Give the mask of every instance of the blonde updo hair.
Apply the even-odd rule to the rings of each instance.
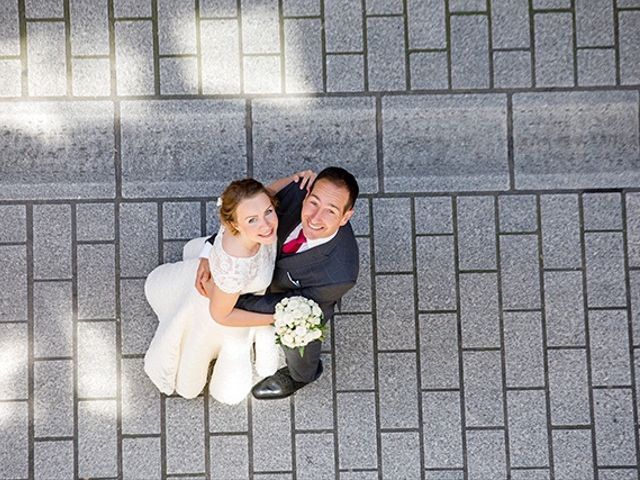
[[[219,211],[220,220],[227,228],[232,235],[236,235],[240,232],[235,228],[234,224],[237,220],[236,215],[237,208],[242,200],[253,197],[261,193],[263,193],[268,196],[274,208],[277,206],[277,198],[260,182],[250,177],[245,179],[237,180],[230,183],[225,189],[219,199],[220,206]]]

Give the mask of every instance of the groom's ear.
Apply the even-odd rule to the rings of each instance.
[[[354,213],[354,209],[352,208],[345,212],[345,213],[342,218],[340,224],[340,226],[343,226],[350,220]]]

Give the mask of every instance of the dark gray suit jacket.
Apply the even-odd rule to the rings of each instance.
[[[279,204],[277,211],[279,220],[278,235],[278,253],[272,282],[265,295],[241,295],[235,307],[261,313],[273,313],[278,302],[284,298],[298,295],[315,300],[320,305],[326,322],[333,317],[335,305],[347,291],[355,285],[359,269],[359,254],[356,240],[350,223],[340,227],[335,237],[328,242],[301,253],[289,255],[281,253],[282,244],[300,221],[302,205],[307,190],[300,190],[298,183],[292,183],[278,193]]]

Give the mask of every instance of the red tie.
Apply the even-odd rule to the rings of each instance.
[[[288,254],[296,253],[299,249],[307,240],[302,229],[301,229],[299,234],[295,239],[291,240],[283,245],[282,250],[283,253]]]

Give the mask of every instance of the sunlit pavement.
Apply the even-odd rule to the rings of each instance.
[[[264,0],[1,0],[0,15],[0,479],[316,479],[533,480],[638,480],[638,399],[636,370],[640,368],[640,0]],[[224,406],[204,395],[194,400],[160,396],[142,371],[142,359],[157,323],[143,296],[144,277],[159,263],[178,260],[185,241],[216,230],[214,199],[230,180],[248,175],[266,181],[297,170],[341,164],[358,176],[362,191],[352,223],[359,241],[361,270],[358,284],[344,299],[324,353],[325,375],[291,399]]]

